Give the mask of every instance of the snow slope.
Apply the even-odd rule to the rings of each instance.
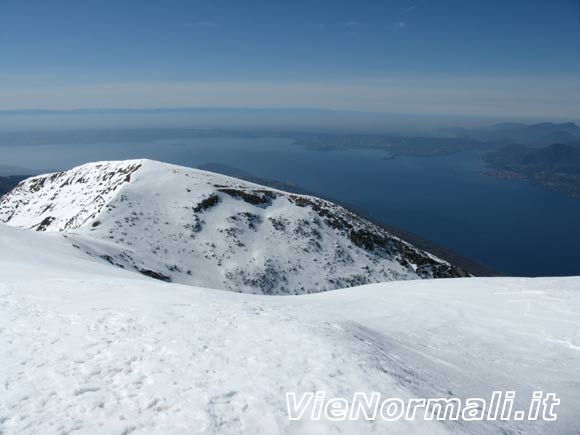
[[[450,264],[412,246],[373,224],[332,203],[312,197],[291,194],[213,173],[146,160],[91,163],[64,172],[30,178],[0,200],[0,221],[9,225],[49,232],[66,232],[76,246],[93,256],[104,258],[112,264],[167,281],[250,293],[283,294],[310,293],[376,282],[422,278],[467,276],[464,272]]]
[[[313,295],[286,297],[241,294],[166,283],[108,265],[107,261],[90,258],[59,233],[40,233],[0,225],[0,434],[383,434],[572,434],[580,428],[580,277],[536,279],[484,278],[403,281],[371,285]],[[488,396],[493,390],[515,389],[523,397],[535,389],[559,393],[562,401],[557,422],[495,422],[473,423],[409,421],[395,422],[288,422],[284,392],[324,390],[331,396],[347,396],[356,391],[379,391],[388,397]]]

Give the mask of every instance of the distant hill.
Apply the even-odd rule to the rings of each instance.
[[[564,123],[555,123],[546,122],[536,124],[504,123],[496,124],[482,128],[470,129],[449,129],[445,131],[449,134],[466,138],[480,140],[488,143],[500,145],[519,144],[536,147],[543,147],[555,143],[571,144],[572,145],[580,144],[580,127],[574,123],[570,122]]]
[[[556,143],[540,148],[536,148],[517,144],[504,146],[486,155],[485,160],[497,172],[492,175],[507,177],[517,177],[533,181],[551,189],[560,191],[576,198],[580,198],[580,145]]]
[[[532,165],[537,165],[543,168],[561,171],[571,173],[580,173],[580,146],[576,146],[559,143],[555,143],[544,148],[531,150],[522,156],[522,163]]]

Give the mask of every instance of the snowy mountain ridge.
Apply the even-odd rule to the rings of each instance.
[[[11,192],[0,199],[0,221],[10,223],[14,226],[25,227],[41,231],[58,231],[77,230],[94,219],[108,202],[112,200],[124,183],[130,182],[131,174],[140,168],[142,162],[136,161],[131,161],[124,164],[116,164],[112,162],[106,162],[84,165],[69,171],[33,177],[23,181]]]
[[[49,232],[63,232],[76,247],[89,254],[115,265],[166,281],[252,293],[277,294],[302,294],[385,281],[467,276],[462,270],[393,236],[383,229],[330,202],[313,197],[293,194],[213,173],[147,160],[131,160],[90,163],[62,172],[34,177],[24,181],[0,200],[0,222],[13,226]]]

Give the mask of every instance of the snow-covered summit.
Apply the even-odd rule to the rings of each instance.
[[[34,177],[24,181],[11,192],[0,199],[0,222],[14,226],[49,232],[65,232],[77,248],[116,265],[164,280],[206,287],[227,289],[244,292],[274,294],[295,294],[315,292],[376,282],[409,279],[466,276],[463,271],[395,237],[383,229],[330,202],[309,196],[296,195],[213,173],[147,160],[130,160],[90,163],[62,172]]]
[[[143,161],[138,160],[119,162],[101,162],[85,164],[67,171],[33,177],[23,181],[11,192],[0,199],[0,221],[16,226],[34,229],[40,231],[60,231],[77,230],[93,221],[107,203],[113,200],[122,186],[131,181],[131,175],[142,166]]]

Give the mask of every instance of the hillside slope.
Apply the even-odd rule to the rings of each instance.
[[[377,282],[423,278],[441,278],[467,276],[460,269],[410,245],[379,227],[330,202],[313,197],[288,193],[213,173],[145,160],[91,163],[64,172],[30,178],[0,200],[0,223],[42,231],[67,233],[76,246],[88,253],[105,259],[115,265],[167,281],[252,293],[281,294],[310,293]]]
[[[422,280],[377,284],[314,295],[279,297],[239,294],[160,282],[90,258],[71,245],[62,234],[38,233],[0,225],[0,251],[12,254],[0,258],[0,432],[6,435],[71,433],[86,434],[352,434],[571,434],[580,426],[580,342],[578,315],[580,308],[580,278],[525,279],[503,278],[484,279]],[[385,397],[412,398],[435,397],[489,397],[494,390],[517,390],[516,407],[525,406],[533,390],[557,393],[561,399],[556,422],[487,421],[475,423],[424,421],[420,412],[416,421],[376,422],[288,421],[285,392],[305,392],[322,390],[330,397],[351,397],[354,392],[380,392]]]

